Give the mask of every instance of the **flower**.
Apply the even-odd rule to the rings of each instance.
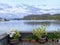
[[[19,31],[15,30],[11,30],[8,32],[6,33],[8,34],[10,38],[15,39],[19,38],[21,36]]]

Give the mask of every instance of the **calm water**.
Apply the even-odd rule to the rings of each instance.
[[[13,20],[15,21],[10,21],[0,22],[0,34],[2,34],[10,30],[11,29],[17,29],[18,31],[25,32],[30,32],[34,30],[32,29],[34,29],[41,26],[41,25],[45,23],[47,28],[46,27],[46,31],[54,31],[58,29],[60,29],[60,21],[54,20]]]

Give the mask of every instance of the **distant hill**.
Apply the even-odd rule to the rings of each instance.
[[[33,14],[31,15],[26,16],[22,19],[25,20],[52,20],[52,19],[56,20],[60,20],[60,14],[55,14],[53,15],[47,14],[35,15]]]
[[[5,18],[0,18],[0,21],[3,19],[7,21],[8,20],[60,20],[60,14],[53,14],[55,15],[47,14],[38,14],[40,15],[36,14],[32,14],[30,15],[25,16],[22,18],[9,18],[11,19]]]

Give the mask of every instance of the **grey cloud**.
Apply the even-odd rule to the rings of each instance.
[[[26,4],[21,4],[23,5],[18,5],[17,8],[20,7],[25,8],[23,7],[27,7],[24,9],[28,10],[27,13],[34,13],[32,14],[44,13],[45,10],[47,13],[51,13],[53,10],[54,12],[52,13],[57,13],[55,12],[59,10],[60,10],[60,8],[55,8],[47,9],[43,9],[33,6],[35,5],[31,6]],[[42,5],[45,7],[47,5]],[[40,4],[39,7],[41,6]],[[43,11],[43,12],[42,13],[42,11]],[[60,12],[60,11],[59,11],[59,12]]]
[[[5,10],[2,8],[0,8],[0,10]]]
[[[41,10],[40,9],[33,6],[28,6],[30,5],[22,4],[27,7],[26,9],[30,10],[27,12],[34,13],[39,13],[37,11]]]
[[[7,4],[4,4],[0,3],[0,10],[2,10],[7,8],[11,8],[13,7]]]
[[[24,9],[28,10],[27,13],[28,14],[29,13],[33,14],[37,14],[44,13],[46,11],[48,13],[53,13],[60,12],[60,8],[56,8],[48,9],[44,9],[38,8],[42,5],[38,5],[40,6],[38,7],[33,6],[35,5],[31,6],[33,5],[23,4],[18,4],[20,5],[16,5],[15,8],[19,8],[20,7]],[[0,3],[0,10],[3,10],[9,8],[11,8],[14,7],[7,4],[4,4]],[[47,5],[43,5],[45,7]],[[9,11],[8,9],[7,11]],[[25,7],[27,8],[24,8]],[[12,13],[13,13],[13,12],[12,11]],[[16,15],[17,15],[17,14],[16,13]]]

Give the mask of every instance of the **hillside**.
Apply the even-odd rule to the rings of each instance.
[[[56,14],[52,15],[48,14],[43,14],[41,15],[29,15],[24,17],[23,20],[60,20],[60,14]]]

